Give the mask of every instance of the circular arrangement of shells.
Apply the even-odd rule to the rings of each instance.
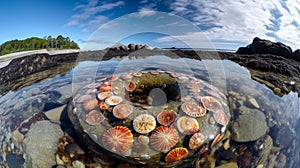
[[[73,113],[79,118],[80,124],[84,131],[100,146],[116,154],[127,157],[136,158],[140,160],[158,162],[172,163],[194,155],[200,152],[203,146],[210,147],[215,146],[222,138],[230,117],[225,95],[216,88],[203,80],[184,74],[160,70],[151,70],[131,73],[116,74],[101,79],[80,89],[74,97],[72,101],[72,105]],[[157,89],[154,94],[154,89]]]

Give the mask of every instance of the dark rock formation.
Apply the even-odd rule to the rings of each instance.
[[[298,49],[294,51],[292,55],[293,55],[292,58],[297,61],[300,62],[300,49]]]
[[[128,46],[122,44],[114,46],[107,48],[108,50],[112,50],[116,51],[114,50],[127,51],[134,51],[142,49],[149,50],[153,50],[153,48],[147,45],[135,44],[130,43],[129,45],[128,43]]]
[[[292,58],[292,49],[288,46],[280,42],[272,42],[268,40],[261,39],[257,37],[255,37],[252,43],[245,47],[240,47],[237,51],[236,53],[239,54],[269,54],[283,56],[287,58]]]
[[[46,53],[36,54],[14,59],[9,63],[9,65],[4,67],[0,69],[0,84],[6,83],[6,82],[18,79],[24,76],[31,74],[56,66],[61,63],[64,62],[68,62],[76,60],[77,56],[78,56],[78,52],[73,52],[75,53],[70,53],[60,54],[50,55]]]

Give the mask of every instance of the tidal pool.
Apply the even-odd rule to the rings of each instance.
[[[54,165],[62,164],[69,165],[83,163],[87,166],[96,165],[107,165],[113,167],[128,161],[135,164],[137,156],[143,155],[140,164],[158,162],[164,165],[171,160],[166,159],[171,150],[181,149],[181,153],[190,152],[183,158],[171,161],[180,167],[231,164],[235,164],[241,167],[254,167],[259,166],[268,167],[296,167],[299,163],[299,133],[300,129],[299,114],[299,99],[297,93],[290,93],[281,97],[273,93],[271,89],[251,79],[250,71],[231,61],[225,60],[200,60],[184,58],[173,58],[161,55],[153,56],[135,56],[117,57],[103,61],[94,61],[84,60],[55,67],[23,78],[16,82],[1,86],[0,107],[1,134],[0,143],[0,165],[13,167],[25,165],[33,165],[38,163],[34,158],[45,160]],[[93,120],[86,120],[95,107],[90,109],[85,105],[86,110],[82,109],[78,112],[74,112],[76,118],[80,118],[78,126],[73,120],[69,121],[67,113],[68,103],[76,102],[72,107],[83,108],[77,97],[82,96],[83,92],[94,95],[98,106],[101,100],[97,95],[101,92],[96,89],[114,76],[118,77],[115,90],[110,90],[114,96],[121,95],[134,109],[132,118],[127,116],[124,118],[112,113],[117,104],[112,104],[109,113],[109,106],[105,112],[99,110],[107,120],[106,127],[97,127]],[[43,149],[34,149],[28,141],[30,135],[35,135],[37,146],[52,146],[43,142],[45,136],[43,130],[34,134],[30,127],[43,120],[49,120],[53,123],[60,126],[61,132],[74,138],[76,142],[89,156],[76,153],[77,157],[69,157],[72,153],[68,150],[60,153],[59,145],[48,147],[51,154],[35,156],[34,152],[28,153],[30,148],[41,153]],[[176,125],[180,117],[193,117],[181,110],[182,103],[194,101],[198,104],[205,104],[200,98],[205,96],[216,98],[221,105],[228,122],[221,122],[214,117],[213,110],[206,108],[207,115],[194,117],[198,125],[196,130],[190,130],[189,136]],[[110,150],[112,145],[108,141],[100,142],[102,136],[108,136],[107,129],[122,126],[131,132],[132,140],[126,149],[121,148]],[[162,149],[157,149],[151,139],[153,133],[158,127],[171,128],[177,132],[178,138],[175,143]],[[141,116],[145,114],[153,116],[156,125],[147,132],[138,132],[133,125],[134,120],[142,110]],[[176,114],[174,121],[167,124],[161,124],[156,113],[165,110],[173,110]],[[194,148],[188,144],[194,134],[204,138],[204,143]],[[150,138],[150,145],[144,146],[147,150],[140,152],[141,145]],[[149,84],[149,80],[153,80],[157,79],[148,90],[143,88]],[[198,81],[202,87],[195,85],[188,87],[192,80]],[[107,154],[107,149],[111,153],[110,159],[101,156]],[[104,148],[86,147],[90,145],[98,145]],[[79,133],[84,134],[88,139],[75,135]],[[179,162],[189,158],[193,162]],[[68,155],[69,160],[62,159],[63,155]],[[133,87],[130,85],[137,85],[132,91],[128,87]],[[219,137],[217,144],[212,141]],[[59,141],[59,136],[56,140],[56,145]],[[63,163],[57,161],[59,157]],[[115,157],[120,160],[111,160]],[[129,83],[132,79],[133,83]]]

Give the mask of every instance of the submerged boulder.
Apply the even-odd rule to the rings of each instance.
[[[26,135],[24,140],[25,154],[25,160],[24,167],[51,167],[56,164],[55,159],[55,155],[57,148],[57,143],[59,138],[63,136],[63,133],[59,125],[51,123],[52,122],[46,121],[40,121],[32,125],[29,131]]]
[[[245,142],[254,141],[260,138],[266,134],[268,128],[266,122],[266,118],[264,114],[261,111],[257,110],[252,110],[249,112],[244,112],[238,116],[238,119],[231,125],[232,133],[232,137],[234,141],[239,142]]]

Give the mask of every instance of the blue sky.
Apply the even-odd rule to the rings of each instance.
[[[252,41],[252,39],[256,36],[274,41],[280,41],[291,46],[293,50],[300,48],[300,0],[289,0],[283,1],[279,0],[254,2],[254,0],[224,0],[220,1],[202,0],[133,0],[129,1],[121,0],[50,0],[46,1],[34,0],[9,0],[11,1],[0,1],[1,10],[0,43],[14,39],[23,39],[34,36],[37,37],[42,37],[50,35],[54,37],[60,34],[69,37],[79,44],[82,49],[101,49],[117,43],[140,43],[149,44],[155,47],[191,47],[203,48],[210,47],[217,48],[236,49],[240,46],[244,46]],[[92,43],[94,47],[89,47]],[[204,43],[210,43],[206,46]]]

